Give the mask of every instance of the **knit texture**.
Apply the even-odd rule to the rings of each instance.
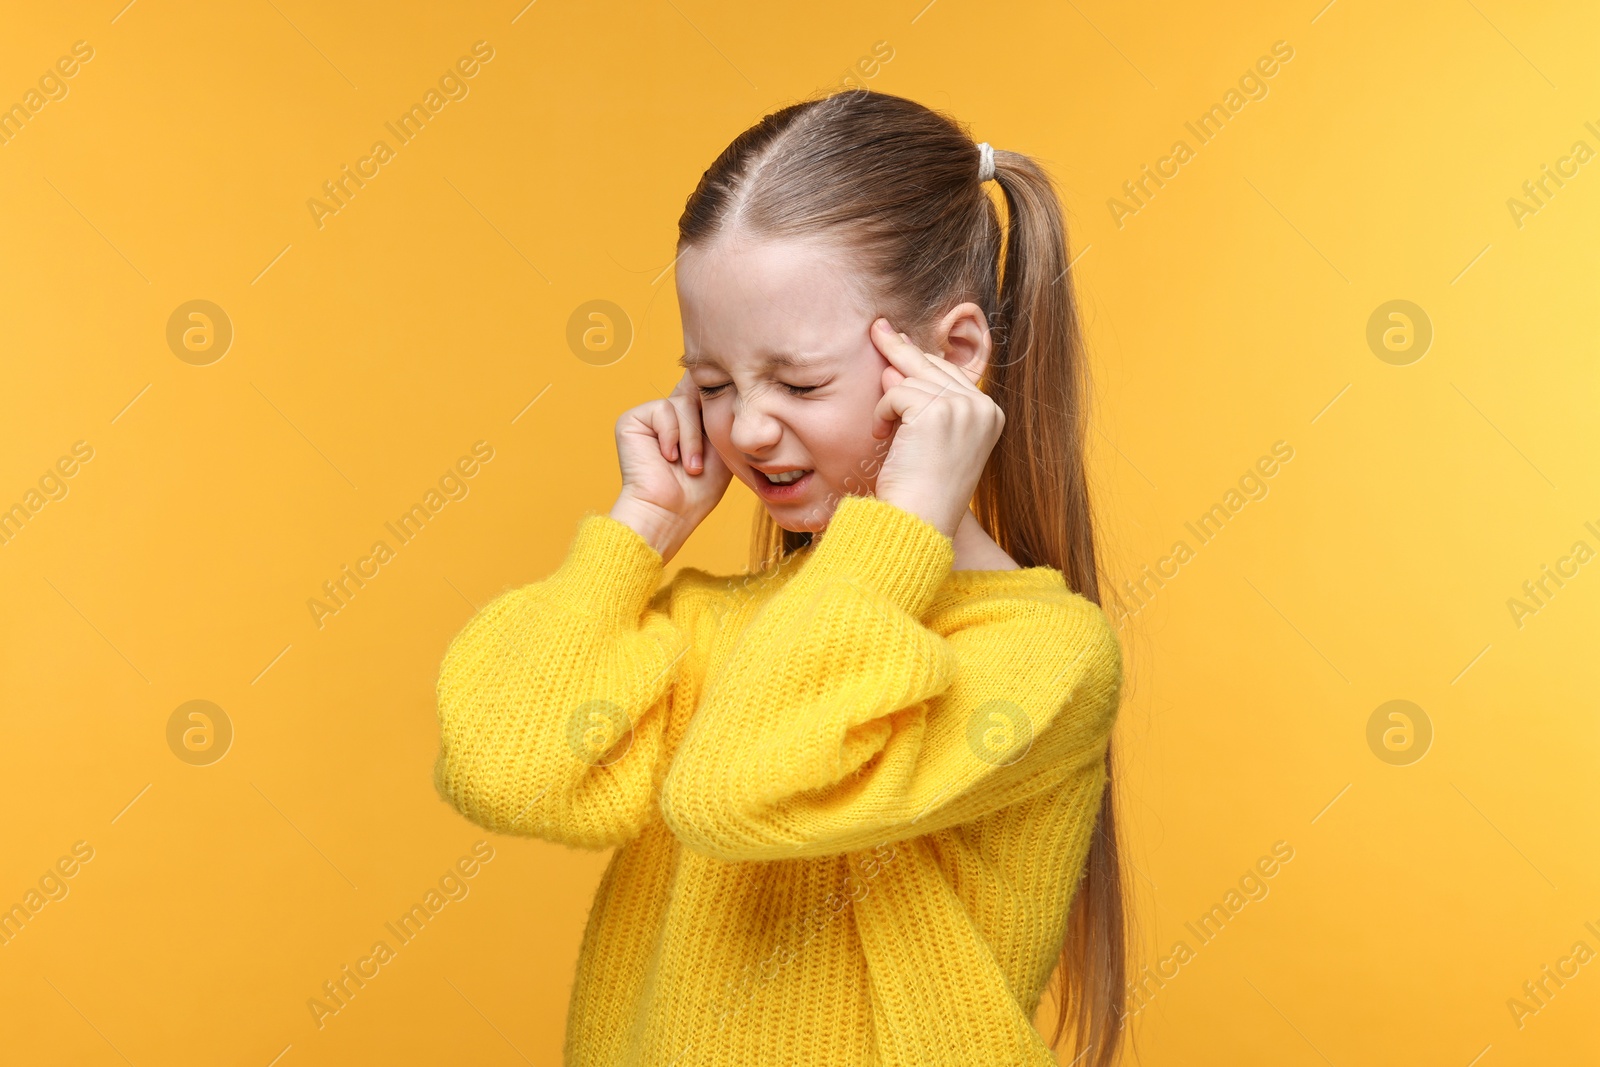
[[[437,690],[442,742],[434,779],[440,795],[479,826],[595,850],[616,846],[588,918],[569,1007],[564,1062],[569,1067],[1053,1065],[1057,1060],[1031,1022],[1055,963],[1099,808],[1122,675],[1121,649],[1107,616],[1051,567],[955,572],[952,540],[920,517],[874,497],[845,496],[817,542],[758,573],[722,577],[684,567],[662,588],[663,558],[633,529],[603,513],[583,515],[564,561],[547,579],[503,592],[468,621],[444,654]]]

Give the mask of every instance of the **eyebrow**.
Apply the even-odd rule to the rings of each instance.
[[[826,360],[826,356],[805,357],[789,353],[770,353],[764,360],[764,367],[808,368]],[[688,369],[698,366],[719,366],[713,358],[703,355],[691,356],[686,353],[677,360],[678,366]]]

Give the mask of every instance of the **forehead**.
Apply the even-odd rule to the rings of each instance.
[[[767,239],[728,235],[703,248],[690,247],[677,262],[676,279],[684,331],[686,365],[708,359],[725,368],[747,361],[761,363],[780,353],[823,355],[850,349],[868,341],[867,329],[872,317],[872,304],[859,271],[852,268],[848,253],[836,245],[813,239]]]

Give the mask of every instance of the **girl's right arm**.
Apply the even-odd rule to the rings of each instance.
[[[732,474],[703,440],[697,390],[687,373],[671,395],[625,411],[615,426],[623,489],[609,515],[586,514],[559,570],[544,580],[505,592],[477,613],[452,641],[441,665],[437,691],[442,740],[434,777],[438,792],[469,819],[491,830],[543,838],[583,848],[606,848],[635,837],[653,809],[665,761],[666,728],[675,683],[696,643],[696,624],[713,600],[699,593],[673,598],[673,586],[658,590],[665,563],[720,500]]]
[[[663,558],[639,533],[609,515],[589,514],[582,518],[566,559],[549,578],[502,593],[477,613],[453,639],[441,663],[437,692],[442,745],[434,768],[437,792],[469,819],[487,829],[597,849],[625,843],[639,832],[654,804],[674,683],[691,648],[693,626],[686,603],[674,611],[670,587],[658,590]]]

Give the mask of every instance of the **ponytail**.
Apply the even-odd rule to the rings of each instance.
[[[1006,414],[1006,426],[977,489],[974,511],[980,523],[1021,566],[1050,565],[1060,570],[1073,590],[1100,605],[1093,525],[1084,459],[1088,413],[1087,357],[1069,269],[1065,228],[1058,196],[1048,175],[1027,155],[998,150],[995,175],[1007,208],[993,357],[985,378],[987,390]],[[1109,1067],[1117,1056],[1126,1009],[1126,962],[1129,931],[1117,830],[1112,749],[1109,740],[1105,758],[1106,781],[1082,879],[1072,901],[1060,956],[1058,1018],[1050,1045],[1055,1048],[1070,1017],[1074,1032],[1073,1062],[1088,1067]]]

